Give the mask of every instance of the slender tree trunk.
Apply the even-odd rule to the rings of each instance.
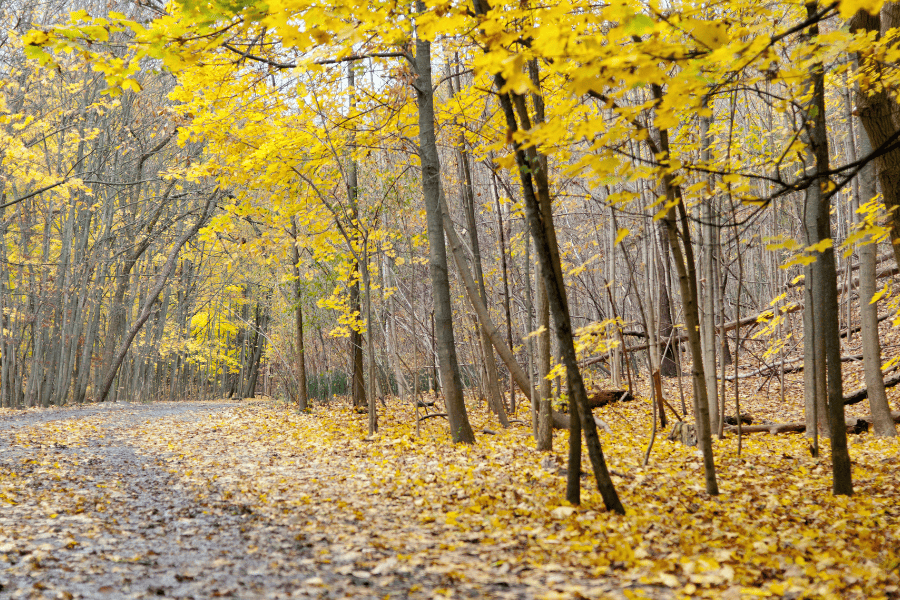
[[[368,238],[363,241],[362,254],[363,258],[362,275],[365,297],[366,320],[367,362],[368,379],[367,384],[368,410],[368,432],[370,436],[377,432],[378,427],[377,412],[377,407],[374,387],[375,387],[376,370],[374,356],[374,348],[371,301],[371,288],[368,249]]]
[[[890,407],[886,395],[881,368],[881,346],[878,328],[877,303],[870,302],[876,291],[876,271],[877,243],[868,243],[859,248],[860,267],[859,288],[860,315],[864,365],[864,377],[873,419],[874,432],[878,435],[889,436],[897,436],[896,426],[891,416]],[[869,163],[860,172],[857,178],[859,196],[856,202],[857,206],[871,201],[877,195],[875,165]],[[852,129],[856,129],[856,138],[859,144],[859,154],[864,157],[872,153],[872,145],[867,130],[861,131],[853,127],[853,115],[847,115]],[[867,107],[869,99],[857,90],[857,103]],[[866,19],[871,18],[866,11],[857,16]],[[850,159],[856,160],[855,150]],[[850,149],[855,149],[850,141]]]
[[[537,387],[539,394],[539,409],[537,450],[542,451],[552,451],[552,401],[551,384],[547,378],[550,372],[551,345],[550,340],[550,313],[546,287],[547,278],[543,274],[540,261],[536,261],[535,265],[538,327],[542,332],[537,336],[537,362],[539,383]]]
[[[457,154],[462,182],[462,202],[466,218],[466,227],[468,231],[475,279],[483,302],[486,306],[488,302],[484,281],[482,260],[475,213],[475,195],[470,164],[470,157],[467,150],[464,136],[460,135],[458,139],[458,150]],[[482,328],[479,338],[484,361],[486,395],[489,407],[500,418],[501,424],[507,420],[502,395],[499,384],[499,378],[496,360],[487,334]],[[459,73],[451,80],[451,98],[456,91],[453,87],[452,82],[455,78],[457,88],[461,91]]]
[[[550,343],[550,331],[551,327],[549,302],[546,289],[548,278],[542,269],[540,260],[534,262],[536,279],[538,326],[543,332],[537,337],[538,353],[538,372],[540,380],[538,389],[540,396],[539,427],[537,449],[541,451],[552,451],[552,400],[551,385],[549,380],[551,348]],[[534,111],[534,123],[539,124],[545,122],[545,107],[541,90],[538,59],[533,59],[528,62],[529,77],[536,91],[531,94]],[[538,154],[538,160],[545,179],[548,177],[548,165],[546,156]],[[528,235],[525,243],[534,244],[535,254],[539,253],[534,236]],[[530,227],[526,222],[526,230]]]
[[[350,328],[349,347],[351,358],[352,381],[351,385],[352,405],[357,408],[361,408],[367,405],[366,400],[363,360],[362,341],[362,336],[355,326]],[[356,148],[355,135],[351,135],[351,139],[348,145],[348,201],[352,222],[352,229],[355,233],[353,241],[358,243],[360,227],[358,221],[358,166],[355,155]],[[357,320],[361,314],[360,295],[360,273],[358,261],[354,259],[351,269],[351,280],[349,290],[349,300],[351,312]],[[353,62],[348,62],[347,82],[350,98],[351,111],[355,108],[355,75]]]
[[[671,341],[673,331],[672,316],[667,273],[668,269],[669,255],[668,247],[669,242],[665,226],[662,222],[658,227],[660,250],[658,254],[657,267],[658,313],[659,317],[657,334],[660,340],[660,362],[659,366],[660,374],[665,377],[675,377],[678,373],[675,361],[674,345]],[[659,411],[664,420],[664,411]]]
[[[696,270],[694,255],[686,209],[680,190],[673,182],[671,175],[667,174],[663,176],[667,200],[671,205],[663,220],[667,228],[670,245],[678,275],[686,325],[691,350],[694,397],[694,407],[697,429],[698,443],[703,455],[706,492],[712,495],[718,495],[718,490],[712,446],[709,403],[706,392],[706,384],[701,345]],[[663,161],[668,161],[669,153],[668,131],[664,129],[659,129],[659,148]],[[657,102],[662,102],[662,90],[659,86],[653,85],[653,95]],[[676,218],[676,210],[680,221],[680,229]]]
[[[293,250],[292,254],[293,262],[295,309],[295,320],[297,384],[298,389],[297,394],[298,410],[304,411],[308,409],[309,403],[307,385],[307,378],[303,326],[302,289],[300,279],[300,271],[299,267],[300,261],[299,250],[297,246],[298,238],[296,223],[292,221]]]
[[[510,297],[508,281],[508,270],[504,226],[501,207],[499,199],[496,183],[493,187],[498,218],[498,226],[500,246],[502,279],[503,283],[505,316],[506,316],[507,339],[511,352],[513,348],[513,342],[512,335]],[[509,408],[511,412],[515,413],[515,381],[510,371],[510,397]]]
[[[504,341],[498,329],[492,320],[485,304],[481,299],[463,253],[462,242],[456,232],[443,196],[441,191],[440,196],[442,215],[442,224],[453,256],[464,287],[477,316],[482,330],[493,345],[510,371],[523,389],[528,389],[526,375],[515,361],[511,351]],[[504,428],[509,425],[505,411],[502,411],[499,416]]]
[[[711,417],[718,414],[718,393],[716,373],[716,355],[715,296],[718,291],[715,282],[715,252],[714,243],[716,238],[712,202],[712,196],[702,201],[701,214],[702,255],[701,273],[705,290],[703,294],[702,342],[705,379]],[[711,157],[709,129],[711,118],[701,117],[700,122],[701,152],[701,160],[709,161]],[[712,194],[714,187],[713,175],[709,175],[707,183],[707,194]],[[711,427],[717,430],[718,420],[711,419]]]
[[[808,137],[808,153],[814,160],[813,173],[817,180],[806,191],[807,216],[811,216],[810,224],[815,224],[813,244],[831,239],[829,182],[828,178],[829,162],[827,134],[825,117],[824,66],[820,62],[814,66],[809,82],[812,98],[805,115],[806,121],[805,127]],[[835,494],[848,495],[852,494],[851,464],[848,452],[842,388],[840,351],[840,332],[837,318],[815,318],[816,338],[822,337],[825,349],[826,384],[831,438],[833,477],[833,490]],[[812,265],[813,285],[813,303],[819,315],[838,315],[837,277],[833,245],[829,245],[817,258]],[[818,25],[812,25],[808,31],[808,36],[813,39],[819,35]],[[808,16],[812,16],[818,8],[816,3],[806,4]]]
[[[443,389],[452,439],[457,443],[471,443],[475,441],[474,433],[469,422],[464,401],[454,338],[448,268],[443,229],[441,198],[440,164],[437,149],[434,125],[435,114],[431,70],[431,43],[417,36],[416,41],[416,58],[417,80],[414,85],[417,97],[418,110],[420,154],[429,246],[429,261],[434,301],[434,317],[440,368],[442,372]],[[418,12],[425,12],[424,2],[417,0]]]
[[[859,288],[860,316],[864,366],[864,377],[871,409],[875,434],[886,436],[897,436],[896,427],[891,415],[890,407],[886,395],[881,368],[881,347],[878,328],[877,303],[870,302],[876,292],[876,268],[877,244],[869,243],[860,247],[859,252],[860,267]],[[859,175],[859,202],[868,202],[877,195],[874,173],[874,166],[870,163],[863,168]],[[865,156],[872,151],[867,135],[864,131],[858,133],[861,154]]]
[[[255,397],[262,357],[265,348],[269,319],[268,298],[265,298],[266,304],[262,306],[258,303],[257,308],[258,319],[257,320],[257,329],[253,346],[253,350],[249,367],[249,376],[246,388],[243,396],[247,398],[251,398]]]

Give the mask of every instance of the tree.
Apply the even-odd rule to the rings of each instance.
[[[435,119],[431,69],[431,43],[417,34],[416,41],[415,69],[417,78],[414,86],[417,98],[419,133],[419,151],[422,168],[422,186],[427,218],[429,249],[429,267],[434,298],[434,318],[443,390],[453,440],[458,443],[473,443],[475,438],[467,417],[460,378],[453,327],[448,268],[442,220],[440,168],[434,128]],[[418,0],[417,7],[420,13],[424,12],[424,4]]]

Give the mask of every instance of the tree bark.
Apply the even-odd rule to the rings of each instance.
[[[300,281],[300,258],[299,254],[296,223],[292,222],[292,231],[294,240],[293,247],[293,271],[295,283],[294,288],[296,306],[295,311],[295,320],[297,383],[298,390],[297,397],[298,409],[304,411],[308,409],[309,404],[307,384],[307,378],[303,326],[302,288]]]
[[[857,112],[868,137],[872,147],[878,148],[896,138],[900,131],[897,102],[893,99],[888,86],[882,84],[882,78],[890,77],[884,71],[884,66],[876,58],[864,55],[858,57],[859,67],[872,70],[870,88],[860,89],[856,96]],[[895,260],[900,267],[900,147],[895,147],[875,159],[884,204],[889,212],[891,221],[891,239]],[[898,15],[900,4],[890,1],[883,6],[879,15],[870,15],[866,10],[861,10],[851,19],[850,26],[851,31],[875,32],[876,38],[884,36],[888,29],[898,25]]]
[[[463,176],[463,203],[472,256],[475,279],[483,303],[487,305],[488,301],[484,281],[482,260],[475,216],[475,198],[468,153],[466,149],[464,136],[460,135],[459,142],[458,158],[461,172]],[[499,384],[499,376],[495,356],[487,333],[481,327],[479,338],[483,355],[486,374],[487,400],[491,409],[497,416],[502,426],[508,427],[509,425]],[[458,75],[456,81],[459,86]]]
[[[658,312],[658,333],[660,341],[659,364],[660,374],[665,377],[675,377],[678,373],[675,360],[674,342],[670,340],[673,336],[672,312],[670,308],[669,287],[666,267],[669,259],[669,253],[668,249],[669,243],[665,225],[660,223],[653,235],[659,235],[660,250],[658,254],[657,266]],[[655,251],[651,243],[651,251]]]
[[[698,442],[703,455],[706,492],[712,495],[718,495],[718,490],[712,446],[709,402],[706,391],[706,383],[700,334],[696,265],[684,201],[681,192],[673,182],[671,174],[664,174],[663,178],[667,199],[671,205],[663,219],[668,231],[669,240],[678,276],[689,342],[691,350],[692,366],[693,396]],[[669,154],[668,131],[664,129],[659,129],[659,148],[662,160],[668,161]],[[656,102],[662,102],[662,89],[655,84],[652,88]],[[676,210],[681,222],[680,231],[676,219]]]
[[[881,370],[881,347],[878,326],[877,303],[870,302],[876,293],[876,266],[877,244],[869,243],[859,248],[860,279],[859,296],[861,329],[864,369],[864,378],[873,419],[874,431],[877,435],[888,436],[897,436],[896,427],[892,418]],[[877,195],[875,180],[874,166],[870,163],[863,168],[858,177],[860,198],[857,203],[868,202]],[[865,132],[857,132],[861,155],[865,156],[871,152],[871,145]]]
[[[242,396],[246,398],[251,398],[255,397],[262,356],[266,345],[269,316],[269,310],[267,305],[261,305],[258,301],[257,306],[258,320],[251,358],[248,382],[245,391]]]
[[[351,386],[352,405],[356,408],[367,406],[363,366],[362,335],[356,326],[351,326],[351,331],[349,339],[349,347],[351,358],[352,381]],[[351,136],[351,140],[348,145],[348,204],[350,208],[352,223],[352,230],[356,233],[354,241],[359,241],[358,202],[358,167],[355,155],[356,145],[355,136]],[[351,278],[349,292],[350,311],[354,319],[358,320],[361,313],[360,296],[360,273],[358,260],[354,259],[351,269]],[[349,90],[351,110],[355,105],[355,76],[353,62],[348,62],[347,82]]]
[[[499,197],[496,184],[491,187],[493,187],[498,218],[498,227],[500,246],[501,266],[504,296],[504,306],[506,319],[507,339],[511,352],[513,348],[512,331],[512,323],[510,301],[510,295],[508,281],[508,271],[504,225]],[[515,381],[510,371],[510,395],[509,410],[515,414]]]
[[[462,390],[453,329],[451,300],[441,204],[440,164],[437,149],[434,125],[434,103],[431,70],[431,53],[430,42],[416,35],[416,61],[417,79],[414,85],[417,97],[419,130],[419,149],[422,168],[422,183],[425,202],[429,249],[429,262],[434,300],[434,316],[438,356],[443,382],[443,389],[452,439],[457,443],[474,443],[475,437],[467,416]],[[417,0],[417,10],[424,13],[424,2]]]
[[[836,318],[829,317],[839,315],[839,307],[837,299],[837,277],[833,245],[828,245],[812,264],[813,288],[812,301],[818,316],[815,320],[815,333],[817,341],[821,338],[824,346],[827,396],[833,473],[833,493],[841,495],[849,495],[853,492],[850,460],[847,445],[841,373],[840,346],[840,329]],[[808,226],[814,225],[810,232],[813,244],[826,240],[831,240],[829,181],[826,174],[829,168],[828,142],[825,117],[824,66],[819,62],[813,69],[808,84],[812,97],[805,114],[808,149],[807,153],[814,161],[812,168],[817,180],[806,192]],[[808,31],[808,36],[813,39],[819,35],[818,25],[812,25]],[[811,18],[817,9],[817,3],[806,4],[808,14]]]
[[[550,314],[546,288],[546,281],[541,268],[541,264],[538,260],[535,264],[536,279],[538,328],[542,331],[537,337],[537,360],[539,383],[537,387],[539,394],[539,409],[537,450],[542,451],[552,451],[552,429],[550,425],[550,416],[552,408],[552,399],[550,382],[547,377],[550,371]]]
[[[701,331],[706,390],[711,414],[718,414],[718,393],[716,371],[716,353],[715,296],[718,291],[715,285],[715,246],[716,236],[712,202],[714,198],[708,197],[702,202],[701,215],[701,234],[702,246],[701,277],[705,284],[703,296]],[[707,161],[711,160],[711,137],[709,133],[711,118],[700,117],[701,160]],[[707,194],[711,194],[714,187],[713,175],[708,175]]]

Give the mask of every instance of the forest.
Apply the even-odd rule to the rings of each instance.
[[[368,2],[185,0],[15,0],[0,7],[0,504],[0,591],[22,597],[233,597],[900,598],[900,489],[897,485],[900,411],[900,4],[875,0],[743,2],[425,0]],[[188,548],[194,561],[171,558]]]

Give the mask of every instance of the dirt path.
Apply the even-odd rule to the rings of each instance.
[[[173,456],[150,454],[137,446],[138,428],[150,422],[171,424],[172,428],[236,406],[228,403],[162,403],[150,405],[122,404],[79,409],[0,415],[0,598],[261,598],[430,597],[452,589],[456,597],[532,598],[543,590],[502,578],[469,586],[455,585],[442,574],[399,566],[393,557],[378,551],[376,568],[357,569],[358,552],[339,552],[325,526],[319,535],[304,534],[289,513],[276,522],[244,505],[223,501],[214,489],[203,500],[168,468]]]
[[[229,408],[227,404],[165,404],[134,406],[125,404],[101,409],[58,411],[3,418],[0,424],[5,446],[0,453],[0,470],[18,473],[27,480],[28,494],[14,505],[6,504],[0,517],[0,596],[12,598],[143,598],[147,597],[206,598],[225,596],[248,598],[288,597],[311,572],[296,564],[296,557],[303,554],[303,545],[281,528],[232,506],[203,506],[152,456],[141,455],[130,443],[129,430],[150,419],[195,420],[210,412]],[[20,435],[19,444],[8,446],[12,432],[25,432],[35,423],[56,423],[61,426],[73,419],[90,419],[96,422],[96,435],[73,447],[63,444],[39,445]],[[58,515],[56,507],[72,503],[84,510],[78,514]]]

